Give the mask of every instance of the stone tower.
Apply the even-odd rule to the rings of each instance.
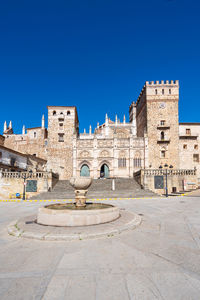
[[[48,158],[47,169],[59,174],[59,179],[63,180],[68,179],[72,176],[73,172],[73,139],[74,135],[78,136],[78,119],[76,107],[62,106],[48,106],[48,155],[47,153]]]
[[[173,166],[173,168],[179,168],[179,152],[178,148],[179,142],[179,127],[178,112],[179,90],[179,81],[160,81],[155,82],[147,82],[143,88],[137,101],[136,106],[137,134],[139,136],[143,136],[147,135],[148,139],[148,163],[146,167],[157,168],[161,165],[167,164]]]

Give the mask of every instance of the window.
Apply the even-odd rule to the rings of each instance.
[[[56,115],[56,111],[53,111],[53,115]]]
[[[118,167],[126,167],[126,158],[119,158],[118,161]]]
[[[163,125],[161,126],[165,125],[165,120],[161,120],[160,123],[160,125]]]
[[[194,149],[197,150],[198,150],[198,145],[194,145]]]
[[[155,89],[155,93],[157,96],[157,89]]]
[[[63,112],[60,112],[60,115],[63,115]]]
[[[67,115],[70,115],[70,111],[67,111]]]
[[[193,162],[199,162],[199,154],[193,154]]]
[[[164,140],[165,139],[165,135],[163,131],[162,131],[160,135],[161,140]]]
[[[183,149],[187,149],[187,144],[184,144],[183,147]]]
[[[161,150],[161,158],[165,158],[166,154],[165,156],[165,150]]]
[[[35,139],[37,135],[35,131],[34,133],[34,137]]]
[[[191,129],[186,129],[186,133],[187,135],[191,135]]]
[[[62,129],[63,129],[63,123],[59,123],[59,128]]]
[[[171,89],[169,89],[169,94],[171,94]]]
[[[10,162],[11,166],[15,166],[16,159],[13,157],[11,157]]]
[[[162,95],[164,95],[164,89],[162,89]]]
[[[36,153],[35,153],[32,155],[36,157]]]
[[[60,142],[64,142],[64,134],[59,133],[58,136],[58,141]]]
[[[135,157],[133,163],[134,161],[134,168],[140,168],[141,166],[141,158],[136,157],[136,159]]]

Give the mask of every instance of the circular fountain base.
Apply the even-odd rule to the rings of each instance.
[[[82,226],[95,225],[110,222],[117,219],[120,215],[119,208],[111,205],[100,203],[87,203],[85,207],[76,207],[76,205],[71,203],[63,204],[57,203],[59,204],[54,204],[39,208],[37,218],[37,224],[56,226]]]

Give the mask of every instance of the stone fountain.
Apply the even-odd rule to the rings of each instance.
[[[48,205],[44,207],[39,208],[37,218],[37,224],[56,226],[80,226],[95,225],[110,222],[120,217],[119,208],[112,205],[101,203],[87,203],[86,195],[91,184],[93,180],[89,177],[78,177],[76,178],[71,178],[70,183],[75,191],[75,203],[66,203],[64,204],[60,203]]]

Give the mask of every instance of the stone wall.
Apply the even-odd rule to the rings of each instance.
[[[134,174],[135,179],[144,189],[148,189],[158,194],[165,194],[166,190],[166,171],[167,173],[167,180],[168,192],[171,193],[176,190],[176,192],[179,192],[186,191],[198,188],[198,184],[197,180],[196,171],[195,169],[177,169],[173,170],[167,169],[145,169],[147,170],[142,169]],[[155,187],[155,176],[163,176],[164,188],[159,189]]]
[[[4,144],[5,137],[1,135],[0,136],[0,145],[3,146]]]
[[[23,177],[25,176],[28,177],[26,181],[32,180],[36,180],[37,182],[37,192],[27,192],[29,198],[32,196],[42,192],[45,192],[52,189],[54,183],[57,179],[55,178],[51,172],[38,172],[34,173],[24,172],[8,172],[0,170],[0,197],[6,199],[8,199],[11,194],[14,194],[18,193],[23,194],[24,185],[24,181]]]
[[[37,128],[33,128],[27,129],[27,134],[14,134],[6,135],[6,140],[5,138],[4,146],[12,149],[25,154],[30,154],[35,155],[41,158],[46,159],[47,157],[47,131],[45,128],[39,127]]]

